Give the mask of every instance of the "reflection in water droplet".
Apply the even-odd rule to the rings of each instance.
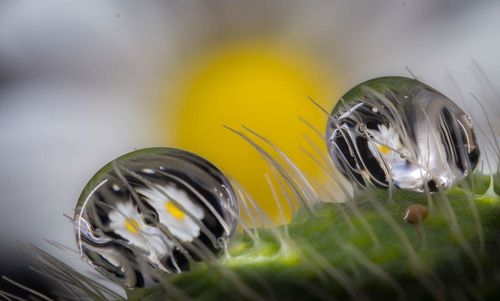
[[[180,272],[189,268],[189,261],[210,260],[222,251],[221,241],[225,241],[234,232],[237,222],[238,205],[236,197],[227,179],[217,168],[207,161],[191,153],[175,149],[165,148],[153,148],[133,152],[118,158],[104,167],[89,181],[78,202],[75,217],[75,228],[78,244],[83,257],[103,274],[127,287],[140,287],[153,285],[158,271],[171,272]]]
[[[471,173],[477,165],[480,154],[473,125],[470,118],[454,103],[445,96],[428,86],[416,80],[402,77],[384,77],[365,82],[355,87],[345,94],[332,111],[327,127],[326,138],[330,156],[344,175],[363,187],[371,185],[380,188],[387,188],[391,185],[404,189],[421,192],[427,187],[432,191],[449,188]]]

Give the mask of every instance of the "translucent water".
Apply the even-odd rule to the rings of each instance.
[[[358,85],[345,94],[332,111],[327,125],[326,138],[330,156],[343,174],[362,187],[373,186],[386,189],[392,185],[404,189],[422,192],[427,186],[430,191],[449,188],[471,173],[478,163],[480,154],[472,120],[455,103],[434,89],[416,80],[402,77],[384,77],[371,80]]]
[[[211,260],[223,249],[225,241],[234,232],[238,218],[238,206],[236,197],[230,184],[221,171],[203,158],[181,150],[168,148],[153,148],[136,151],[125,155],[113,161],[101,169],[87,184],[78,202],[75,217],[75,229],[79,248],[84,258],[103,274],[127,287],[138,287],[149,286],[155,282],[158,272],[180,272],[189,268],[190,261]]]

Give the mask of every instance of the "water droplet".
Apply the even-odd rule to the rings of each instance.
[[[403,189],[421,192],[427,187],[432,191],[449,188],[471,173],[477,165],[480,154],[473,125],[470,118],[452,101],[432,88],[416,80],[402,77],[384,77],[371,80],[358,85],[345,94],[333,109],[327,126],[326,139],[330,155],[343,174],[362,187],[373,186],[385,189],[392,185]],[[361,123],[366,129],[362,132],[358,130]]]
[[[228,239],[235,230],[238,218],[235,214],[239,212],[236,196],[229,182],[219,169],[201,157],[181,150],[168,148],[151,148],[132,152],[116,159],[102,168],[87,184],[78,202],[75,217],[75,229],[79,248],[85,260],[108,277],[127,287],[146,287],[152,285],[158,272],[180,272],[189,268],[189,261],[210,260],[223,251],[220,241]]]
[[[413,224],[418,224],[422,222],[426,217],[428,213],[428,207],[420,204],[412,204],[406,208],[405,213],[403,219],[406,223]]]

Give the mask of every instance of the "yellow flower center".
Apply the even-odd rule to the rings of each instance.
[[[176,206],[171,202],[166,202],[165,204],[165,208],[167,212],[168,212],[175,218],[179,220],[183,220],[185,217],[185,213]]]
[[[131,218],[127,218],[124,223],[125,228],[130,232],[134,234],[137,234],[140,229],[140,225],[139,224],[136,220]]]
[[[391,149],[386,145],[379,145],[378,147],[379,151],[383,153],[384,155],[388,155],[391,151]]]

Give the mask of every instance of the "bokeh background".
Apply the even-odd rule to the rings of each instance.
[[[300,149],[309,147],[303,134],[314,136],[297,117],[302,116],[323,131],[327,117],[307,99],[312,97],[329,111],[343,93],[358,83],[376,77],[388,75],[415,76],[456,100],[472,115],[481,131],[487,129],[484,115],[469,93],[477,94],[494,120],[500,112],[500,102],[495,91],[500,81],[500,1],[472,1],[462,0],[236,1],[56,1],[0,0],[0,274],[27,279],[25,255],[18,251],[18,243],[31,243],[49,249],[44,239],[55,240],[71,247],[75,246],[72,224],[62,214],[71,215],[83,186],[100,167],[121,154],[144,147],[165,146],[181,147],[200,154],[214,163],[245,186],[272,218],[276,219],[276,209],[265,178],[266,166],[252,148],[223,128],[223,124],[236,128],[246,125],[278,144],[312,179],[321,179],[319,169]]]

